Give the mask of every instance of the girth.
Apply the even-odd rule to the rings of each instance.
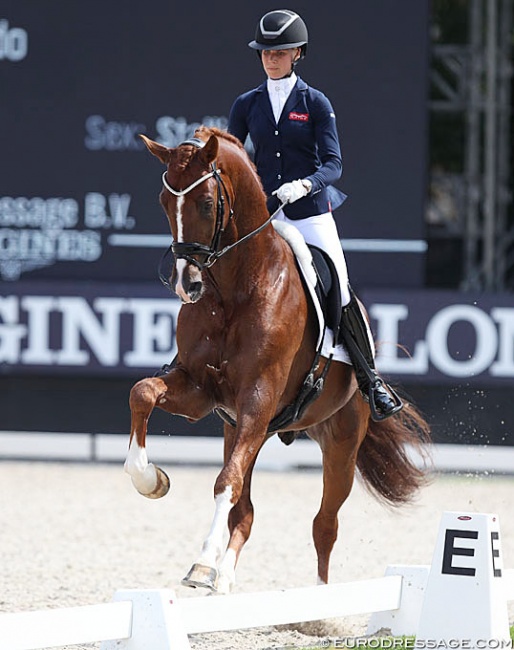
[[[320,351],[318,351],[313,364],[294,402],[286,407],[277,415],[272,419],[268,426],[267,433],[274,433],[290,426],[300,419],[309,405],[318,398],[323,389],[325,378],[331,363],[332,358],[327,359],[325,366],[319,377],[315,380],[315,373],[319,366]],[[220,406],[213,410],[220,418],[233,427],[237,426],[237,422],[227,413]]]

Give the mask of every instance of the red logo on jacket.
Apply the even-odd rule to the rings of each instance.
[[[289,120],[299,121],[303,122],[307,122],[309,119],[309,114],[307,113],[290,112],[289,115]]]

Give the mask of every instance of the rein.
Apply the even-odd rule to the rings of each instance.
[[[225,194],[229,203],[229,219],[233,217],[234,213],[226,186],[221,175],[221,171],[213,161],[210,173],[199,178],[183,190],[177,190],[171,187],[166,179],[166,170],[162,176],[162,181],[165,188],[175,196],[182,197],[205,181],[214,177],[217,184],[217,192],[216,227],[210,246],[196,242],[177,242],[173,241],[163,255],[159,264],[158,274],[161,281],[166,287],[171,288],[168,280],[162,271],[162,267],[166,258],[172,253],[176,260],[183,259],[197,267],[201,271],[209,269],[222,257],[230,251],[259,233],[268,226],[285,204],[281,204],[277,210],[270,215],[268,219],[254,230],[232,243],[219,250],[220,239],[224,231],[223,224],[225,213]],[[193,138],[181,144],[191,144],[199,148],[203,147],[205,143],[199,139]],[[203,262],[196,259],[194,255],[199,255],[205,258]]]

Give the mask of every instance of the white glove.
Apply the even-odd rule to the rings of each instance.
[[[294,202],[304,197],[309,193],[310,189],[306,185],[309,184],[308,180],[304,186],[302,180],[294,180],[294,181],[286,183],[272,193],[277,196],[281,203],[285,204]]]

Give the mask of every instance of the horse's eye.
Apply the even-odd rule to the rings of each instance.
[[[200,212],[202,216],[209,217],[213,214],[212,213],[214,205],[214,201],[210,198],[200,202],[199,207]]]

